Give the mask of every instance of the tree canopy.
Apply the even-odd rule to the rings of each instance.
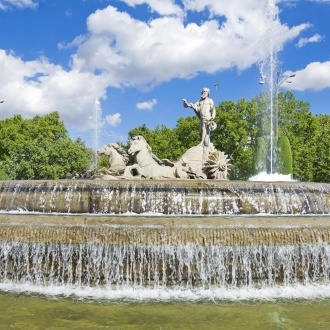
[[[89,157],[85,146],[81,139],[74,141],[71,140],[58,112],[53,112],[44,116],[36,116],[31,119],[24,119],[19,115],[15,115],[11,118],[0,121],[0,176],[4,179],[55,179],[64,178],[68,172],[81,171],[85,171],[89,166]]]
[[[181,142],[179,141],[178,136],[174,130],[172,130],[164,125],[158,126],[153,130],[149,129],[145,124],[131,130],[130,130],[128,134],[130,138],[137,135],[141,135],[145,138],[148,143],[152,148],[152,152],[157,156],[163,158],[171,159],[176,159],[181,156],[184,151],[184,148]]]

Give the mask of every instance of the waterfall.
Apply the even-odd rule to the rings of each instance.
[[[192,244],[164,245],[136,245],[68,244],[0,242],[0,267],[1,281],[9,281],[19,283],[30,283],[48,286],[48,285],[103,286],[116,290],[127,288],[144,287],[165,288],[172,285],[178,288],[186,288],[201,287],[205,289],[217,288],[273,286],[280,283],[284,285],[316,283],[329,284],[330,266],[330,247],[326,244],[307,245],[265,246],[224,246],[210,245],[204,246]]]
[[[111,181],[71,180],[67,181],[18,181],[2,182],[0,186],[0,247],[0,282],[6,286],[28,284],[43,286],[77,286],[81,288],[101,287],[107,289],[116,289],[120,297],[126,289],[139,288],[163,289],[167,288],[192,289],[208,290],[247,287],[252,288],[292,284],[321,283],[326,285],[329,277],[329,255],[330,231],[327,222],[330,211],[330,185],[323,183],[230,182],[175,180],[143,181]],[[301,215],[311,215],[304,219]]]
[[[265,290],[266,294],[276,287],[319,285],[326,288],[329,284],[330,268],[330,185],[325,183],[278,182],[230,182],[203,180],[138,180],[134,181],[118,180],[113,181],[69,180],[65,181],[9,181],[0,183],[0,290],[30,290],[41,293],[52,292],[71,293],[80,296],[96,290],[100,296],[115,297],[139,297],[139,293],[157,299],[158,295],[184,298],[188,291],[195,297],[204,297],[215,294],[220,298],[234,291],[241,297],[252,291],[254,296],[258,295],[257,290]]]
[[[0,186],[0,210],[7,211],[16,211],[52,213],[63,213],[124,214],[175,215],[230,215],[271,214],[285,215],[292,214],[330,214],[330,185],[325,183],[312,183],[290,182],[285,183],[263,182],[242,182],[176,181],[170,182],[165,180],[153,181],[109,181],[73,180],[71,181],[21,181],[3,182]]]

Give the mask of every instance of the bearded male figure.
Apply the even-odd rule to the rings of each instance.
[[[201,94],[201,98],[195,103],[189,103],[183,98],[183,104],[185,108],[189,107],[193,109],[200,121],[200,128],[199,128],[201,136],[201,145],[206,147],[210,147],[210,132],[214,130],[216,127],[214,120],[216,113],[216,111],[213,100],[209,98],[210,92],[209,88],[203,88]]]

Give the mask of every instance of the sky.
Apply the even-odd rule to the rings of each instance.
[[[283,79],[292,74],[297,74],[294,78],[283,83],[280,87],[282,91],[291,90],[299,100],[308,101],[313,114],[330,114],[329,102],[330,98],[330,0],[162,0],[0,0],[0,101],[0,120],[19,114],[26,118],[58,111],[72,139],[82,138],[88,147],[99,146],[114,142],[127,142],[129,130],[144,124],[151,129],[163,124],[171,128],[176,126],[178,118],[194,114],[192,109],[183,107],[182,98],[194,103],[198,100],[203,87],[210,87],[210,97],[217,103],[227,100],[251,99],[259,95],[268,85],[259,85],[260,75],[274,83],[264,72],[263,66],[271,52],[276,55],[275,72],[281,72],[279,79]]]

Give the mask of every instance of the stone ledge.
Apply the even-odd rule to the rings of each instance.
[[[186,219],[188,218],[122,217],[84,217],[64,216],[0,215],[0,241],[71,244],[97,244],[120,245],[184,245],[188,244],[201,245],[222,245],[226,246],[243,245],[288,245],[311,244],[330,244],[330,226],[329,217],[294,217],[282,219],[278,217],[260,217],[256,219],[250,217],[241,219],[235,218],[208,218],[199,217]],[[245,221],[244,225],[238,224]],[[280,219],[281,223],[275,222]]]
[[[51,225],[107,225],[130,226],[153,226],[176,227],[181,226],[210,227],[311,227],[330,226],[330,215],[288,216],[265,215],[239,216],[229,216],[225,215],[219,216],[158,216],[122,215],[118,216],[114,215],[104,215],[72,214],[70,215],[56,214],[6,213],[0,214],[0,224],[15,224],[38,225],[46,224]]]

